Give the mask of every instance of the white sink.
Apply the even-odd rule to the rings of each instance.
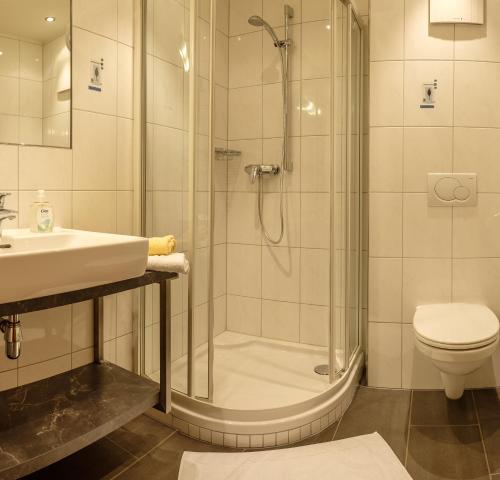
[[[57,229],[52,233],[44,234],[32,233],[26,229],[4,230],[0,244],[11,244],[11,249],[0,248],[0,304],[86,288],[140,276],[145,273],[148,251],[148,240],[144,238],[64,229]]]

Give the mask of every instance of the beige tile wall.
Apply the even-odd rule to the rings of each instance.
[[[132,163],[133,93],[132,89],[133,67],[133,0],[74,0],[73,57],[73,149],[23,147],[0,145],[0,191],[9,191],[13,195],[7,199],[7,206],[19,210],[19,218],[5,227],[27,227],[29,223],[29,205],[34,201],[36,189],[44,188],[55,207],[57,225],[105,232],[130,233],[132,228]],[[5,389],[40,379],[92,361],[92,324],[90,304],[86,303],[23,316],[23,352],[19,361],[11,361],[0,355],[0,389]],[[132,368],[133,352],[132,332],[133,328],[132,294],[126,293],[105,299],[105,357],[126,368]],[[102,57],[106,61],[103,94],[90,93],[87,89],[89,60]]]
[[[483,26],[461,25],[428,25],[428,0],[371,0],[370,71],[370,277],[369,300],[369,384],[383,387],[442,388],[436,369],[415,350],[411,322],[416,305],[435,302],[463,301],[484,303],[500,314],[498,283],[500,275],[498,236],[498,209],[500,205],[500,173],[497,160],[500,135],[500,44],[498,40],[500,28],[500,3],[495,0],[487,0],[487,24]],[[429,208],[426,199],[426,172],[452,172],[478,172],[478,206],[465,208]],[[469,386],[500,385],[500,352],[470,379]],[[423,83],[438,79],[437,105],[434,110],[421,110],[419,106]]]

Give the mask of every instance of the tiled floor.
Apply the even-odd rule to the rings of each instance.
[[[442,392],[422,391],[383,390],[360,387],[351,407],[339,422],[317,436],[306,440],[303,444],[319,443],[378,431],[389,444],[408,470],[414,480],[435,480],[442,479],[465,480],[500,480],[500,389],[494,390],[468,391],[459,402],[447,401]],[[25,480],[48,479],[96,480],[101,479],[136,480],[175,480],[183,451],[228,451],[189,439],[147,417],[143,416],[91,446],[44,470],[25,478]]]

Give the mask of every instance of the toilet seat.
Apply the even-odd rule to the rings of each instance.
[[[416,337],[420,342],[433,347],[448,350],[468,350],[480,348],[494,343],[499,335],[499,322],[495,314],[487,306],[472,304],[450,304],[425,305],[417,307],[413,323]]]

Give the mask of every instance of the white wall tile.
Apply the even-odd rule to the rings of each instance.
[[[262,297],[266,299],[298,303],[300,295],[300,249],[296,248],[280,247],[264,247],[262,251]]]
[[[406,61],[405,66],[404,99],[404,120],[406,126],[449,126],[453,125],[453,115],[454,109],[453,100],[453,75],[454,67],[453,62],[443,61]],[[439,87],[435,93],[435,108],[420,108],[423,97],[423,85],[434,82],[436,79]]]
[[[308,0],[305,2],[303,2],[302,9],[302,18],[303,22],[307,22],[317,20],[326,20],[330,18],[330,0]]]
[[[71,352],[71,307],[67,306],[54,309],[26,314],[22,316],[23,332],[23,353],[19,360],[19,367],[25,366],[45,361],[53,358],[60,357]]]
[[[11,145],[0,145],[0,170],[2,173],[0,177],[0,188],[2,191],[9,190],[18,190],[18,147]]]
[[[278,301],[262,300],[262,334],[264,337],[293,342],[299,342],[300,338],[300,308],[299,304],[282,302]]]
[[[452,218],[451,208],[447,207],[429,207],[427,203],[427,194],[405,194],[403,198],[403,257],[451,258]]]
[[[330,192],[330,136],[311,136],[311,137],[302,137],[301,142],[300,173],[301,190],[308,192]]]
[[[369,186],[371,192],[402,192],[403,160],[403,128],[399,127],[370,128],[370,137]]]
[[[402,259],[398,258],[371,258],[369,265],[369,302],[368,309],[370,322],[401,323],[402,303]]]
[[[451,259],[435,259],[413,258],[405,258],[403,261],[403,323],[412,323],[417,306],[436,303],[449,303],[451,300],[451,280],[452,268]]]
[[[404,63],[399,61],[384,62],[372,62],[370,70],[370,126],[403,126],[403,81]]]
[[[257,31],[259,29],[250,25],[247,20],[250,16],[255,15],[262,16],[262,0],[230,0],[229,5],[229,10],[230,14],[229,19],[229,32],[230,36]]]
[[[446,60],[453,60],[454,50],[454,39],[455,27],[451,24],[429,24],[429,2],[426,0],[405,0],[405,59]]]
[[[456,25],[455,30],[455,56],[456,60],[468,60],[498,62],[500,61],[500,31],[496,26],[500,20],[500,4],[494,0],[486,0],[487,20],[484,25]]]
[[[369,244],[370,256],[391,257],[400,257],[402,254],[402,238],[401,234],[402,228],[402,194],[395,194],[375,193],[370,195],[369,217],[370,219]]]
[[[234,36],[229,39],[229,87],[232,88],[259,85],[262,81],[262,30],[247,34]]]
[[[81,111],[74,111],[74,140],[75,144],[73,158],[73,188],[80,190],[116,190],[116,184],[116,117]]]
[[[370,7],[370,59],[374,61],[387,60],[399,60],[403,58],[404,54],[404,0],[372,0]]]
[[[73,76],[73,108],[112,115],[116,115],[117,99],[117,43],[109,39],[79,28],[73,28],[73,50],[72,48]],[[89,89],[89,73],[91,61],[100,61],[102,58],[104,62],[104,67],[102,79],[103,87],[101,92],[94,91]]]
[[[42,379],[60,374],[70,370],[71,368],[71,355],[69,354],[64,356],[56,358],[40,363],[23,367],[18,370],[18,384],[19,386],[35,382]]]
[[[133,118],[133,82],[134,78],[133,73],[133,48],[119,43],[117,53],[118,62],[117,71],[117,115],[122,117]]]
[[[368,334],[370,339],[368,351],[368,385],[386,388],[401,388],[402,382],[401,375],[402,371],[401,364],[402,351],[401,332],[401,324],[379,323],[369,323]]]
[[[35,190],[39,189],[50,190],[71,190],[72,186],[72,154],[71,150],[63,149],[48,149],[44,147],[24,147],[22,145],[19,149],[19,188],[22,190]]]
[[[302,303],[318,305],[328,305],[330,300],[330,254],[329,250],[319,249],[307,249],[303,248],[301,251],[300,284],[300,300]]]
[[[116,230],[116,192],[88,191],[73,191],[73,227],[78,229],[101,232],[114,233]]]
[[[453,157],[453,128],[427,128],[414,127],[406,128],[404,132],[404,192],[427,192],[427,174],[441,172],[445,173],[452,171]]]
[[[500,128],[500,111],[497,107],[500,103],[500,63],[464,62],[455,62],[455,88],[454,92],[455,102],[455,126],[493,127]],[[478,78],[482,81],[481,88],[476,88]],[[470,90],[475,92],[474,96],[469,95]]]
[[[247,88],[231,89],[229,92],[229,128],[228,135],[230,140],[238,140],[260,138],[262,137],[262,87],[245,87]]]
[[[476,206],[453,209],[453,255],[459,258],[468,257],[500,257],[500,247],[497,240],[500,232],[500,219],[498,215],[500,204],[500,194],[485,194],[478,194],[478,202]]]
[[[2,57],[0,61],[0,75],[12,77],[18,77],[20,70],[20,50],[19,41],[17,40],[4,37],[0,37],[0,49],[3,53]]]
[[[301,193],[301,246],[308,248],[329,248],[330,244],[330,195],[325,193]]]
[[[73,24],[82,28],[113,39],[117,39],[117,22],[118,2],[123,0],[75,0],[73,7]]]
[[[228,244],[227,256],[228,268],[227,276],[228,288],[228,293],[237,295],[248,296],[258,298],[261,296],[261,246]]]
[[[300,342],[303,343],[327,347],[329,342],[329,323],[330,321],[329,308],[324,306],[300,304]]]
[[[331,48],[331,24],[330,20],[322,20],[322,21],[306,23],[302,24],[302,78],[307,79],[331,77],[331,57],[330,52]]]
[[[316,79],[314,80],[305,80],[302,82],[301,105],[301,134],[305,136],[310,135],[328,135],[330,132],[330,79]]]
[[[118,0],[117,25],[117,37],[118,41],[126,44],[133,47],[134,37],[134,0]]]
[[[293,8],[294,12],[294,16],[290,19],[290,23],[299,23],[301,20],[301,0],[266,0],[263,4],[263,8],[264,18],[267,18],[272,26],[280,26],[284,25],[284,5],[287,4]]]
[[[454,170],[457,172],[474,172],[478,174],[478,182],[477,186],[479,192],[491,192],[500,193],[500,186],[498,180],[500,177],[500,166],[497,160],[498,152],[500,148],[500,130],[496,129],[470,128],[455,128],[454,135]]]
[[[261,326],[261,298],[256,298],[244,297],[232,295],[227,295],[227,326],[228,330],[251,335],[260,336],[262,331]]]

